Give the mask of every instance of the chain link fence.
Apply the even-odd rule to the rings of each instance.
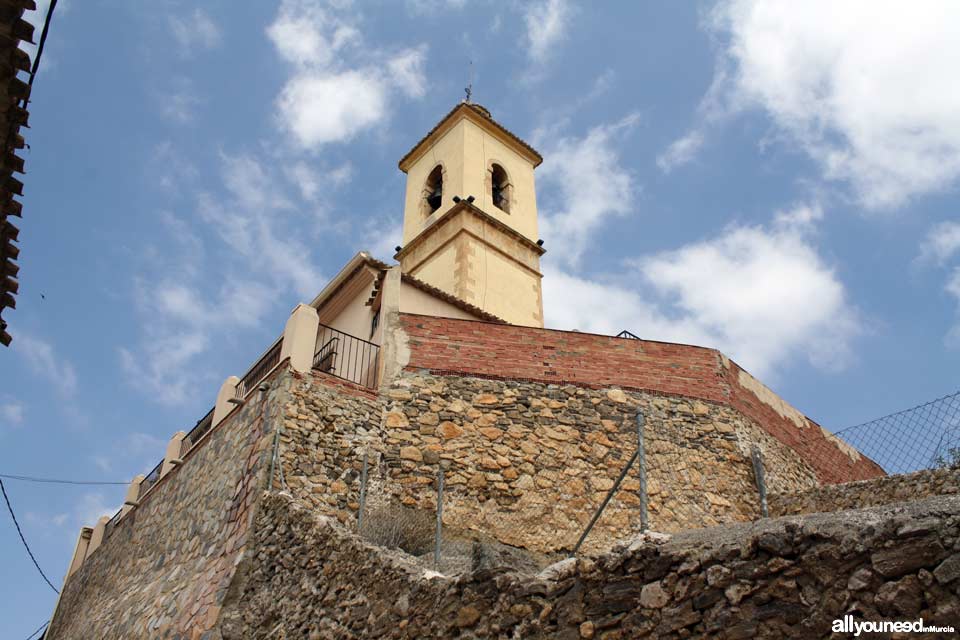
[[[904,474],[931,468],[960,466],[960,391],[920,405],[837,431],[833,434],[841,446],[848,445],[855,451],[847,450],[852,455],[863,455],[873,461],[888,475]],[[811,462],[815,468],[829,463],[830,448],[837,443],[828,439],[812,450],[814,458]]]

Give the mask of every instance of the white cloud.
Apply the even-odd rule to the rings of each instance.
[[[277,123],[280,129],[287,131],[301,149],[313,150],[331,143],[348,141],[361,132],[386,121],[393,93],[397,92],[410,98],[421,98],[425,93],[424,63],[427,49],[425,45],[389,53],[368,45],[359,29],[347,18],[313,0],[284,0],[275,20],[266,31],[280,56],[292,65],[292,73],[277,99]]]
[[[524,16],[527,37],[529,46],[528,55],[534,63],[544,63],[551,55],[553,50],[565,37],[569,24],[572,10],[566,0],[540,0],[528,4]]]
[[[115,469],[134,475],[147,468],[152,468],[165,454],[167,441],[147,433],[141,432],[132,432],[111,441],[109,450],[107,454],[100,454],[92,456],[93,463],[104,473],[115,473]]]
[[[296,214],[289,197],[278,184],[278,178],[261,163],[247,155],[232,156],[224,154],[222,158],[224,182],[228,192],[227,199],[202,198],[199,209],[202,217],[214,226],[228,245],[247,260],[249,266],[259,267],[262,273],[284,287],[290,286],[304,298],[312,297],[324,282],[313,262],[311,247],[302,240],[302,233],[296,232],[292,225],[284,223],[281,213]],[[273,216],[266,216],[266,212],[273,212]]]
[[[132,384],[163,404],[181,404],[203,390],[215,389],[220,374],[200,364],[213,345],[242,330],[259,329],[262,318],[277,304],[292,304],[294,298],[311,299],[325,282],[315,264],[309,227],[321,221],[324,192],[349,180],[349,164],[323,173],[300,161],[286,167],[281,163],[263,162],[248,154],[221,155],[222,187],[197,194],[196,217],[189,220],[164,211],[160,219],[174,241],[163,253],[143,252],[158,258],[133,280],[135,308],[143,320],[139,345],[119,349],[120,360]],[[222,241],[222,246],[208,246],[201,237],[202,231]],[[300,207],[299,194],[308,205]]]
[[[579,276],[548,266],[544,268],[543,293],[546,326],[554,328],[568,330],[572,329],[609,335],[614,335],[625,329],[652,339],[697,343],[709,346],[710,336],[695,323],[688,320],[674,321],[664,316],[656,306],[645,301],[634,286],[629,287],[602,279]]]
[[[164,404],[181,404],[194,395],[198,388],[216,384],[207,368],[195,366],[196,359],[208,351],[215,337],[223,337],[228,331],[258,326],[271,301],[271,289],[260,281],[227,278],[213,296],[206,296],[193,277],[186,276],[184,271],[183,279],[170,278],[148,283],[142,279],[135,280],[135,307],[145,321],[142,327],[144,338],[139,348],[121,348],[119,352],[121,364],[128,373],[130,383],[150,394],[153,399]],[[131,441],[126,446],[131,449],[136,444]]]
[[[23,423],[24,407],[22,403],[15,401],[5,401],[0,403],[0,417],[7,426],[18,426]]]
[[[152,289],[146,295],[150,297],[158,312],[174,319],[186,322],[190,324],[202,324],[206,319],[210,311],[197,290],[191,288],[179,282],[172,281],[160,282],[158,287]]]
[[[810,232],[814,230],[816,225],[823,217],[823,210],[818,201],[811,203],[799,203],[788,209],[777,211],[774,215],[774,223],[780,227],[800,232]]]
[[[545,316],[548,326],[610,334],[626,329],[644,338],[697,344],[720,349],[760,376],[772,374],[791,361],[802,357],[821,369],[844,367],[851,357],[851,342],[863,331],[862,322],[837,274],[819,253],[813,241],[817,224],[823,217],[823,208],[816,199],[774,211],[767,225],[732,225],[715,236],[660,253],[633,257],[624,261],[625,270],[615,275],[577,275],[578,264],[597,230],[614,219],[637,211],[636,196],[639,189],[617,155],[616,145],[638,118],[634,115],[616,124],[596,127],[580,140],[562,137],[548,153],[538,182],[543,211],[541,233],[551,251],[544,262],[544,292]]]
[[[953,348],[960,348],[960,267],[955,267],[948,279],[945,289],[950,295],[954,297],[957,303],[958,317],[953,326],[949,331],[945,339],[946,344]]]
[[[391,263],[397,247],[402,245],[403,228],[401,223],[386,219],[373,219],[366,230],[365,237],[365,249],[369,251],[373,257]]]
[[[847,302],[845,288],[798,227],[776,224],[772,227],[731,227],[718,237],[643,259],[636,264],[649,285],[683,317],[691,318],[735,357],[742,353],[744,362],[754,362],[757,372],[769,370],[772,364],[788,357],[797,349],[804,351],[811,363],[827,368],[842,366],[850,356],[849,341],[860,330],[856,314]]]
[[[307,0],[284,0],[276,19],[267,29],[267,34],[280,55],[289,62],[299,66],[324,66],[332,62],[336,54],[346,47],[360,43],[361,35],[356,28],[342,20],[315,1]]]
[[[299,73],[292,78],[283,89],[277,101],[280,126],[291,132],[302,147],[312,148],[333,142],[348,141],[360,132],[379,122],[385,117],[387,102],[387,86],[377,75],[359,71],[346,71],[342,73],[312,72]]]
[[[186,56],[198,49],[213,49],[221,45],[222,37],[220,29],[203,9],[197,8],[192,13],[185,16],[171,16],[169,20],[170,27],[182,55]]]
[[[942,265],[956,255],[960,254],[960,223],[950,221],[946,221],[935,226],[930,230],[921,246],[920,259],[924,261],[929,261]]]
[[[21,334],[14,342],[13,347],[26,361],[29,368],[36,374],[46,379],[63,397],[70,397],[77,391],[77,377],[72,363],[61,355],[57,354],[51,344],[41,339]]]
[[[94,527],[100,518],[104,516],[111,518],[119,511],[121,505],[110,506],[110,501],[102,491],[89,491],[81,494],[77,500],[73,501],[70,511],[51,514],[33,511],[26,511],[23,518],[46,536],[53,535],[64,540],[64,545],[73,544],[81,527]],[[119,498],[124,494],[117,492]]]
[[[666,252],[628,260],[628,271],[620,280],[632,282],[631,287],[549,271],[544,278],[545,313],[549,325],[612,334],[627,329],[643,338],[690,343],[719,349],[759,376],[769,376],[795,357],[803,357],[819,368],[830,370],[843,367],[850,360],[852,340],[863,330],[857,313],[847,299],[846,289],[806,236],[791,217],[766,226],[732,226],[719,235]],[[792,211],[817,211],[816,206],[799,206]]]
[[[550,249],[553,258],[569,265],[576,266],[588,244],[592,233],[612,217],[628,215],[635,207],[633,199],[638,190],[631,175],[620,164],[616,144],[639,119],[635,114],[614,124],[595,127],[583,138],[561,137],[544,153],[546,160],[538,171],[538,182],[547,196],[541,205],[540,232]]]
[[[199,97],[190,79],[182,76],[174,78],[170,87],[158,94],[156,102],[160,108],[161,115],[175,124],[183,124],[193,121],[196,115],[197,108],[205,102]]]
[[[75,518],[84,526],[92,527],[96,525],[100,517],[106,516],[111,517],[119,510],[119,506],[111,507],[106,498],[102,492],[86,492],[81,495],[74,508]]]
[[[694,130],[673,142],[667,149],[657,157],[656,161],[658,166],[662,171],[667,172],[671,171],[676,167],[687,163],[695,157],[704,143],[704,136],[702,132],[698,130]]]
[[[415,15],[433,15],[438,11],[446,9],[457,10],[463,9],[467,5],[467,0],[406,0],[405,4],[409,12]]]
[[[960,4],[948,0],[909,4],[850,1],[840,3],[823,0],[809,2],[732,0],[719,3],[710,16],[709,27],[723,41],[715,84],[733,111],[756,107],[764,110],[782,133],[818,163],[825,178],[847,182],[865,207],[878,209],[901,206],[912,197],[952,188],[960,177],[960,89],[954,79],[960,64]]]
[[[424,69],[427,47],[423,45],[417,48],[405,50],[391,59],[388,63],[390,81],[396,88],[411,98],[420,98],[425,96],[427,87]]]
[[[285,168],[286,177],[297,187],[302,198],[307,201],[317,201],[324,191],[328,191],[346,184],[352,179],[352,168],[349,162],[328,171],[318,171],[313,165],[300,161]]]
[[[921,244],[919,254],[916,261],[919,264],[934,264],[942,268],[949,268],[949,273],[943,290],[956,300],[957,307],[957,318],[952,327],[948,330],[945,341],[948,346],[955,348],[960,348],[960,267],[955,259],[960,259],[960,222],[946,221],[932,227]]]
[[[108,456],[102,455],[93,455],[92,459],[95,465],[103,472],[110,472],[112,469],[112,460]]]
[[[162,318],[154,318],[154,326],[146,325],[145,330],[147,338],[137,352],[126,348],[119,349],[121,364],[128,374],[130,384],[149,393],[154,400],[163,404],[174,405],[181,404],[189,398],[196,388],[197,378],[189,370],[188,363],[207,349],[208,339],[206,334],[198,330],[183,330],[179,332]]]
[[[178,195],[183,195],[187,190],[188,185],[192,185],[198,176],[197,168],[190,160],[182,154],[178,154],[172,143],[168,140],[160,143],[154,148],[149,161],[149,178],[155,180],[157,186],[171,194]]]
[[[960,267],[958,267],[953,269],[951,276],[947,283],[946,290],[960,302]]]

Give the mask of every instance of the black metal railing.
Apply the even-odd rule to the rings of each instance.
[[[214,408],[211,408],[207,414],[197,422],[195,426],[189,431],[182,442],[181,452],[181,456],[195,446],[200,439],[210,430],[213,425],[213,418]]]
[[[380,347],[373,343],[342,332],[320,323],[316,344],[316,350],[313,362],[313,369],[371,388],[376,387],[379,351]]]
[[[236,398],[245,398],[269,372],[279,363],[282,343],[282,336],[274,344],[249,370],[242,378],[236,389]]]
[[[211,408],[184,437],[181,447],[181,457],[194,447],[213,426],[212,416],[215,408]],[[149,489],[153,487],[160,478],[164,460],[161,460],[149,473],[140,485],[139,496],[142,497]],[[106,525],[104,535],[105,539],[121,519],[123,510],[122,506]]]
[[[640,338],[634,334],[627,330],[623,330],[615,337],[629,339],[640,340]]]
[[[140,486],[139,496],[142,496],[159,480],[164,460],[161,460],[147,475]]]
[[[104,529],[104,533],[103,540],[110,536],[116,526],[119,522],[122,514],[123,509],[122,506],[106,524]]]

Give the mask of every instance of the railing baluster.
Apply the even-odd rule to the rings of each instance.
[[[320,323],[313,362],[313,369],[371,388],[375,383],[376,377],[376,365],[379,355],[379,345],[321,324]]]
[[[236,397],[243,398],[258,385],[257,384],[279,363],[279,358],[282,344],[282,340],[278,340],[267,352],[264,356],[257,361],[243,377],[237,387]]]

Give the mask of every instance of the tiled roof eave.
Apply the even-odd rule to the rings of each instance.
[[[33,42],[33,26],[23,19],[23,12],[28,9],[36,10],[34,0],[0,0],[0,15],[5,18],[0,27],[0,344],[9,345],[12,339],[7,330],[7,324],[2,318],[3,311],[8,308],[15,308],[15,296],[19,291],[17,259],[21,250],[14,243],[18,240],[19,230],[9,218],[22,215],[22,204],[13,198],[23,193],[23,183],[12,174],[24,172],[23,159],[15,154],[15,150],[24,147],[25,143],[19,127],[27,125],[28,113],[26,106],[30,91],[29,84],[16,76],[19,71],[30,71],[30,58],[20,47],[21,42]]]
[[[400,160],[398,165],[401,170],[405,171],[404,167],[409,159],[413,157],[420,148],[436,133],[462,108],[466,108],[492,126],[501,133],[532,155],[535,167],[542,163],[543,159],[539,152],[518,136],[500,124],[490,116],[488,111],[481,106],[463,102],[458,104],[449,112],[420,140]]]

